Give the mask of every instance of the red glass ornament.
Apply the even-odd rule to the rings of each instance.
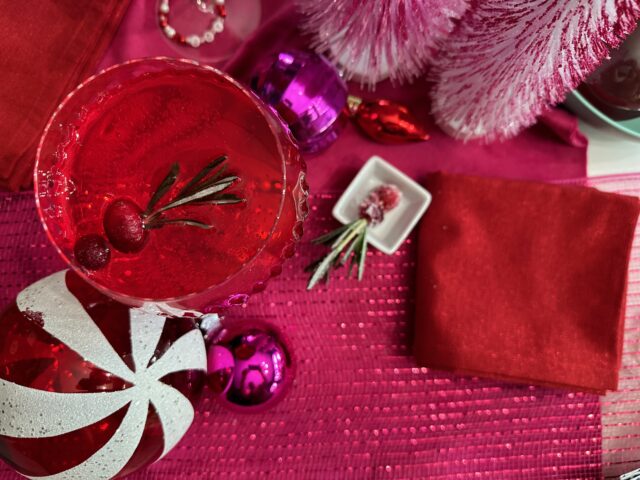
[[[355,124],[368,136],[379,143],[396,144],[417,141],[423,141],[428,139],[429,135],[406,106],[386,99],[382,99],[367,101],[354,97],[349,97],[349,110]]]
[[[216,5],[215,9],[218,16],[223,17],[221,18],[226,18],[227,14],[226,7],[223,5]]]
[[[181,421],[191,422],[192,417],[185,420],[184,406],[190,415],[203,387],[206,358],[203,340],[193,321],[186,319],[169,319],[131,309],[104,296],[71,271],[55,273],[27,288],[0,318],[0,403],[3,414],[0,418],[0,456],[21,474],[40,477],[74,470],[75,478],[121,477],[155,461],[173,445],[186,429]],[[137,434],[121,437],[120,444],[129,444],[125,453],[117,458],[118,447],[112,444],[115,458],[102,458],[110,472],[87,467],[101,452],[104,456],[110,442],[127,430],[134,420],[134,412],[139,413]],[[155,389],[180,404],[182,409],[174,410],[151,392]],[[114,396],[121,396],[125,401],[113,403]],[[192,357],[188,352],[195,350],[201,352]],[[176,415],[167,422],[167,413]],[[105,402],[115,408],[104,407]]]

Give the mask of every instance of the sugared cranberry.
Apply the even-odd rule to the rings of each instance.
[[[105,267],[108,263],[110,259],[110,250],[106,241],[101,235],[95,234],[90,234],[82,237],[77,240],[74,246],[74,255],[77,262],[82,266],[90,270],[97,270]]]
[[[360,205],[359,210],[360,218],[364,218],[370,225],[374,225],[378,224],[382,222],[384,218],[384,212],[382,207],[380,203],[370,201],[367,199]]]
[[[119,199],[111,203],[106,210],[104,218],[104,230],[109,241],[115,249],[125,253],[134,253],[140,251],[144,246],[147,236],[144,226],[142,214],[142,210],[133,202],[127,199]]]
[[[372,193],[377,195],[378,201],[381,205],[384,211],[384,212],[388,212],[398,206],[400,202],[402,194],[399,188],[391,183],[386,185],[382,185],[374,190]]]

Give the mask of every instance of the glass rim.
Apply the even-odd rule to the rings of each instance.
[[[281,218],[286,196],[287,174],[285,160],[280,156],[283,189],[281,194],[278,210],[268,235],[253,256],[236,271],[227,276],[224,280],[202,291],[189,293],[181,296],[158,298],[146,298],[123,293],[105,286],[93,279],[66,254],[58,244],[48,226],[40,201],[40,191],[38,170],[41,163],[41,156],[44,145],[50,131],[57,117],[74,97],[92,83],[111,71],[125,68],[132,65],[150,62],[165,63],[168,67],[175,63],[192,66],[216,74],[232,84],[241,92],[247,96],[265,118],[280,150],[281,144],[270,120],[269,115],[283,127],[286,134],[291,138],[288,128],[252,91],[226,73],[214,67],[191,59],[162,56],[152,56],[133,59],[112,65],[97,72],[81,82],[63,98],[49,118],[41,134],[37,149],[33,173],[34,191],[37,213],[48,239],[67,265],[84,280],[99,290],[115,300],[126,299],[133,303],[143,305],[153,304],[160,305],[170,305],[171,303],[184,302],[202,295],[209,290],[225,285],[253,263],[265,249],[275,230]]]

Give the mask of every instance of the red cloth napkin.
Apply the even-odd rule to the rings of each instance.
[[[501,378],[527,383],[562,386],[600,393],[617,388],[621,353],[627,271],[633,235],[640,208],[638,198],[601,192],[590,188],[563,186],[434,173],[425,185],[433,195],[433,201],[420,226],[418,252],[415,340],[414,352],[420,365],[476,375]]]
[[[0,17],[0,71],[4,72],[0,86],[0,137],[2,141],[0,148],[0,186],[14,190],[30,185],[36,147],[43,129],[53,111],[64,96],[92,71],[107,47],[128,5],[128,0],[79,1],[75,0],[41,0],[28,4],[18,1],[3,2]]]

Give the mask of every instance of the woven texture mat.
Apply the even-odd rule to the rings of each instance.
[[[364,282],[335,277],[328,288],[321,287],[306,293],[303,267],[320,252],[308,242],[315,235],[335,226],[329,212],[336,198],[334,194],[314,195],[307,233],[296,257],[284,265],[283,274],[245,308],[240,308],[231,315],[269,321],[280,326],[288,339],[297,366],[295,382],[284,400],[273,408],[258,414],[229,413],[211,397],[204,398],[191,431],[167,458],[132,478],[145,479],[215,479],[274,478],[313,479],[366,478],[492,479],[596,479],[616,468],[626,471],[637,465],[629,462],[640,449],[640,435],[631,433],[640,422],[640,365],[632,366],[634,354],[640,347],[640,249],[634,249],[627,329],[623,392],[604,398],[602,423],[598,396],[458,376],[416,367],[408,348],[414,296],[415,243],[410,238],[393,257],[370,251]],[[5,307],[23,287],[64,266],[44,235],[36,215],[32,194],[0,194],[0,306]],[[597,179],[591,183],[606,190],[640,194],[640,176]],[[0,480],[18,477],[5,466],[1,466]],[[617,429],[622,418],[630,420],[621,440]],[[628,409],[619,405],[629,405],[629,394],[638,397]]]
[[[619,390],[601,398],[602,423],[603,474],[608,478],[616,478],[621,474],[640,467],[640,227],[635,232],[634,244],[629,271],[622,366],[620,377]],[[589,180],[589,184],[601,189],[640,197],[640,175],[630,175],[600,178]]]

